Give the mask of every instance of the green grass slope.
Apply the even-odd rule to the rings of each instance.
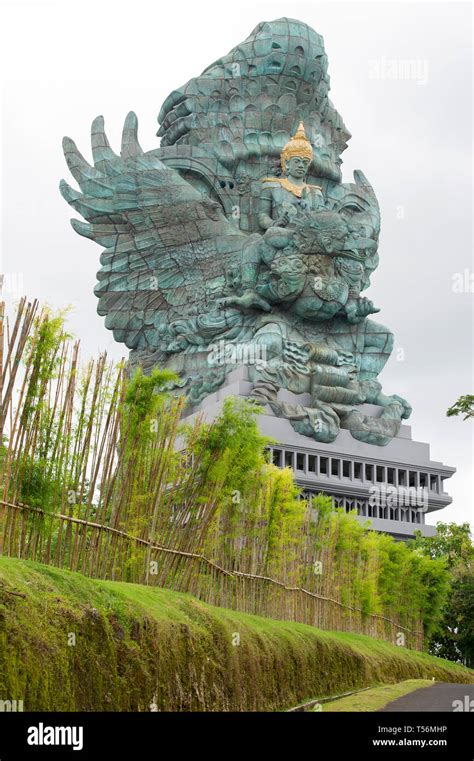
[[[272,620],[205,605],[189,595],[131,584],[93,580],[82,575],[30,562],[0,557],[0,700],[24,700],[24,711],[74,710],[123,711],[283,710],[314,697],[328,696],[363,687],[412,679],[432,679],[454,682],[474,682],[473,672],[444,660],[400,648],[364,636],[322,631],[306,625]]]

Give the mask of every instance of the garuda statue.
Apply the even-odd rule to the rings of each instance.
[[[315,31],[299,21],[284,18],[259,24],[245,41],[167,97],[158,116],[161,147],[144,153],[137,140],[137,117],[131,112],[125,120],[120,156],[111,150],[101,116],[92,123],[93,167],[85,160],[68,137],[63,142],[66,161],[81,191],[61,182],[62,196],[87,222],[72,220],[73,229],[104,247],[96,288],[98,311],[116,339],[130,348],[130,365],[169,367],[177,373],[176,393],[185,393],[191,407],[222,385],[236,361],[223,361],[222,356],[248,364],[253,396],[290,421],[296,431],[322,442],[332,442],[343,427],[359,440],[378,445],[387,445],[411,410],[404,398],[384,395],[377,379],[392,350],[393,337],[389,330],[369,317],[379,311],[363,294],[378,263],[379,208],[373,190],[361,171],[354,172],[354,183],[342,183],[340,157],[351,136],[328,97],[329,83],[323,40]],[[379,405],[377,416],[366,413],[365,403]],[[216,360],[216,346],[225,348]]]

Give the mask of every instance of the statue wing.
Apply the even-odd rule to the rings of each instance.
[[[84,159],[71,139],[64,138],[63,147],[67,164],[81,191],[74,190],[64,180],[59,184],[63,197],[86,221],[70,220],[76,232],[104,246],[95,292],[98,297],[98,313],[106,318],[105,326],[113,331],[116,340],[124,343],[131,349],[156,345],[156,331],[159,325],[186,314],[192,308],[195,313],[205,313],[224,287],[226,269],[233,254],[241,249],[246,236],[225,217],[218,203],[204,196],[194,188],[175,170],[164,165],[153,151],[144,153],[137,140],[138,121],[135,114],[130,112],[124,124],[120,157],[112,151],[104,131],[103,117],[97,117],[92,124],[93,167]]]

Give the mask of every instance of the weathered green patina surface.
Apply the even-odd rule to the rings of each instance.
[[[248,364],[255,398],[269,404],[277,415],[286,417],[297,431],[323,442],[333,442],[342,426],[362,441],[385,446],[398,432],[402,419],[410,416],[410,405],[399,396],[385,396],[377,379],[393,348],[392,332],[368,317],[379,310],[363,294],[378,263],[379,208],[374,192],[362,172],[354,172],[354,183],[341,183],[341,157],[350,135],[328,97],[327,61],[322,38],[304,23],[286,18],[260,24],[245,41],[193,79],[170,94],[159,113],[161,148],[144,153],[137,140],[137,117],[131,112],[125,122],[120,156],[109,147],[101,116],[92,123],[93,167],[88,164],[68,137],[64,140],[65,159],[82,192],[61,182],[61,194],[87,222],[72,221],[75,231],[104,246],[96,289],[99,312],[116,338],[131,350],[130,361],[147,369],[157,364],[174,369],[181,379],[175,390],[186,394],[192,406],[220,387],[237,362]],[[360,407],[366,403],[383,406],[382,414],[375,418]],[[283,401],[279,390],[305,395],[303,400]]]

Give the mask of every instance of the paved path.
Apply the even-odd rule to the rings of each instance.
[[[440,712],[467,711],[474,712],[474,684],[437,683],[432,686],[418,689],[387,704],[380,712],[402,712],[406,711],[433,712]],[[453,701],[461,701],[462,705],[457,704],[453,705]]]

